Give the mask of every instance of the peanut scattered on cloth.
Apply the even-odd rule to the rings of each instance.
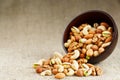
[[[83,24],[78,27],[78,28],[74,26],[71,28],[70,37],[64,45],[67,49],[68,53],[65,55],[64,56],[57,52],[54,52],[54,56],[46,60],[44,59],[40,59],[36,64],[35,62],[33,66],[35,70],[35,71],[42,76],[46,76],[55,75],[55,78],[60,79],[64,78],[66,76],[71,76],[75,75],[80,77],[85,76],[99,76],[103,74],[103,72],[101,68],[92,64],[88,63],[88,61],[93,55],[94,57],[98,56],[104,52],[106,47],[110,45],[111,44],[112,36],[112,29],[107,23],[103,22],[101,22],[100,25],[98,23],[94,23],[93,26],[92,26],[88,24]]]
[[[69,53],[64,56],[63,56],[59,53],[58,52],[54,52],[54,53],[53,57],[50,58],[46,60],[45,59],[41,59],[36,63],[34,63],[33,68],[35,69],[36,73],[40,74],[42,76],[48,76],[55,75],[55,78],[60,79],[64,78],[66,76],[71,76],[75,75],[80,77],[84,76],[88,76],[93,75],[91,76],[95,76],[99,75],[98,76],[103,74],[103,72],[101,68],[97,66],[92,65],[94,64],[87,63],[88,60],[84,58],[82,58],[76,59],[80,56],[80,52],[78,50],[74,50],[74,52]]]

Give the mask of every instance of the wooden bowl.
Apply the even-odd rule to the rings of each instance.
[[[64,50],[67,52],[67,50],[64,46],[64,43],[68,40],[70,31],[71,31],[71,27],[74,26],[78,27],[80,25],[84,23],[87,23],[93,25],[93,23],[98,22],[96,23],[104,22],[108,23],[113,29],[113,33],[112,37],[113,37],[110,45],[106,48],[105,47],[105,51],[103,53],[96,57],[91,57],[91,59],[87,62],[94,64],[104,60],[105,59],[112,53],[115,48],[116,44],[117,44],[118,36],[118,30],[116,25],[112,17],[107,13],[103,11],[96,10],[92,10],[81,14],[71,21],[67,27],[66,28],[63,35],[63,42],[62,42]]]

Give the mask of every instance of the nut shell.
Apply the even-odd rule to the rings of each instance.
[[[78,69],[80,70],[77,70],[76,75],[80,77],[84,76],[84,71],[82,69]]]

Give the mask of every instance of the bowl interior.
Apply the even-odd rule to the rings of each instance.
[[[66,28],[64,32],[63,39],[63,44],[62,42],[63,46],[63,47],[67,53],[67,50],[64,46],[64,44],[67,40],[69,38],[69,34],[71,30],[71,27],[74,26],[78,27],[80,25],[84,23],[87,23],[91,25],[96,22],[98,23],[103,22],[105,22],[109,24],[113,29],[113,33],[112,37],[113,37],[111,42],[110,47],[109,45],[106,49],[105,47],[105,51],[100,55],[96,57],[93,57],[87,62],[94,63],[92,64],[97,63],[105,59],[111,54],[115,47],[118,39],[118,31],[115,23],[113,19],[110,15],[105,12],[96,10],[92,10],[94,11],[89,11],[82,14],[78,16],[70,22],[68,26]]]

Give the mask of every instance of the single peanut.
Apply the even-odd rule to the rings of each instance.
[[[103,30],[101,29],[96,29],[96,33],[102,33]]]
[[[92,41],[93,43],[97,42],[98,38],[96,36],[92,38],[94,39]]]
[[[93,36],[93,34],[88,34],[83,37],[87,39],[94,37]]]
[[[66,51],[71,52],[74,50],[72,48],[67,48],[69,49]]]
[[[88,39],[85,43],[87,44],[91,44],[92,43],[92,39]]]
[[[53,69],[52,72],[54,75],[58,73],[58,69]]]
[[[106,50],[102,47],[100,47],[98,51],[99,53],[100,54]]]
[[[91,48],[95,51],[99,50],[98,49],[98,46],[97,45],[93,45]]]
[[[107,28],[110,26],[105,22],[101,22],[100,25],[105,26]]]
[[[111,36],[107,38],[106,37],[105,43],[110,42],[112,40],[112,36]]]
[[[78,69],[76,73],[76,75],[80,77],[84,76],[84,71],[82,69]]]
[[[39,73],[41,73],[43,70],[40,66],[36,68],[36,72]]]
[[[86,53],[86,49],[84,47],[82,50],[83,55],[84,54]]]
[[[94,51],[93,54],[94,58],[95,57],[99,55],[98,51]]]
[[[95,30],[91,29],[89,30],[89,34],[95,34]]]
[[[88,49],[86,53],[86,55],[91,57],[92,55],[93,57],[93,50],[92,49]]]
[[[65,74],[63,73],[58,73],[54,76],[56,77],[54,78],[61,79],[65,77]]]
[[[85,56],[85,54],[81,53],[80,56],[80,58],[84,58]]]
[[[78,41],[80,41],[78,40],[82,37],[78,36],[75,36],[75,40]]]
[[[104,43],[101,41],[99,42],[98,43],[98,47],[99,47]]]

